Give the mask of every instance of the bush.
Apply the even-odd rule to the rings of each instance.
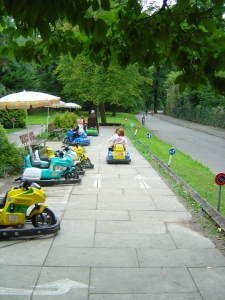
[[[52,116],[52,119],[57,129],[58,128],[63,128],[68,129],[76,127],[76,124],[78,116],[74,113],[72,113],[68,111],[67,110],[64,114],[56,113]]]
[[[6,132],[0,123],[0,163],[1,161],[0,170],[0,177],[5,177],[8,175],[17,174],[22,172],[24,158],[21,156],[26,154],[27,150],[20,150],[16,148],[15,144],[10,142],[9,140]]]
[[[14,126],[16,128],[25,128],[26,124],[25,118],[26,120],[26,115],[25,110],[20,109],[16,109],[14,110],[0,110],[0,122],[3,126],[3,127],[8,129],[13,127],[12,119],[14,118],[15,119]]]

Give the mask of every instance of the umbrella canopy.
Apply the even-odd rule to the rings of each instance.
[[[83,108],[81,106],[75,103],[69,102],[71,103],[66,103],[66,107],[70,108],[70,112],[71,110],[71,108],[75,108],[79,109]]]
[[[0,98],[0,109],[25,109],[26,111],[26,122],[28,133],[28,138],[29,136],[29,129],[27,113],[27,109],[41,107],[59,103],[61,98],[59,97],[44,93],[31,91],[22,91],[24,92],[13,93],[4,97]],[[29,148],[30,150],[30,145]]]
[[[39,92],[27,91],[22,91],[24,92],[14,93],[0,98],[0,109],[26,109],[41,107],[45,106],[49,106],[53,104],[56,104],[60,102],[60,97],[55,96],[48,94]]]
[[[59,108],[66,107],[66,103],[62,101],[58,102],[60,103],[49,105],[51,106],[47,106],[45,107],[52,108]]]

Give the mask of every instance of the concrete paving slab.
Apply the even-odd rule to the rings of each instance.
[[[91,267],[96,267],[100,268],[115,267],[125,268],[127,267],[131,268],[138,267],[138,261],[136,251],[135,249],[120,249],[98,248],[74,248],[68,247],[70,248],[54,247],[54,244],[51,249],[45,262],[45,266],[67,266],[72,267],[70,266],[86,267],[84,266]]]
[[[34,292],[34,296],[31,298],[37,300],[46,299],[57,299],[74,300],[72,299],[87,300],[88,298],[88,286],[89,282],[90,268],[60,267],[43,267],[41,271],[40,276],[38,279],[37,286]]]
[[[96,233],[95,238],[95,247],[118,248],[137,248],[141,249],[145,248],[149,250],[150,249],[174,249],[175,245],[170,235],[165,233],[166,234],[141,234],[143,233],[138,234],[122,233],[117,234],[111,233]]]
[[[190,268],[189,271],[199,290],[204,300],[210,300],[214,299],[219,300],[224,300],[225,298],[225,268],[223,267],[214,268],[208,267],[210,268]]]
[[[210,239],[207,238],[198,232],[194,230],[190,227],[190,224],[184,223],[178,223],[180,224],[174,223],[170,223],[166,225],[168,230],[177,248],[187,248],[185,249],[195,248],[199,249],[204,248],[215,248],[215,246]]]
[[[110,202],[114,202],[119,200],[120,202],[127,201],[131,202],[134,201],[134,202],[139,201],[148,201],[153,202],[152,198],[151,196],[147,194],[141,195],[141,197],[136,196],[132,197],[131,195],[126,195],[123,193],[123,189],[117,189],[113,191],[110,192],[104,189],[102,189],[98,194],[98,201],[100,202],[105,201]]]
[[[11,247],[4,248],[0,248],[0,264],[8,266],[11,265],[17,266],[21,265],[26,266],[42,266],[54,238],[54,235],[50,235],[52,236],[41,237],[23,241],[20,243],[15,244]],[[35,252],[33,249],[37,247],[38,244],[38,247]]]
[[[165,189],[153,189],[144,187],[143,184],[140,183],[140,185],[138,189],[133,189],[130,187],[125,186],[123,189],[125,195],[129,195],[133,197],[137,197],[140,198],[143,194],[146,195],[161,195],[163,196],[168,195],[174,195],[174,194],[169,188]]]
[[[142,210],[140,211],[149,210],[156,210],[156,208],[154,204],[150,199],[147,201],[122,201],[119,199],[120,201],[98,201],[97,208],[97,209],[102,210]]]
[[[186,211],[186,208],[182,205],[184,204],[180,203],[176,196],[160,196],[152,195],[153,202],[154,202],[158,210],[171,211]]]
[[[14,299],[19,300],[30,300],[40,273],[41,271],[41,267],[33,266],[25,266],[27,265],[19,266],[14,266],[0,267],[0,276],[1,280],[0,287],[0,300],[12,300]]]
[[[86,196],[80,195],[72,195],[70,198],[70,200],[67,205],[66,210],[72,210],[70,211],[79,210],[83,210],[87,209],[91,210],[96,210],[97,208],[97,195],[84,195]]]
[[[201,251],[198,249],[167,249],[137,249],[138,257],[139,259],[140,267],[149,267],[153,268],[162,267],[168,267],[168,268],[172,267],[176,268],[187,267],[220,267],[218,266],[225,267],[225,257],[216,249],[201,249]]]
[[[148,234],[162,234],[166,232],[166,228],[164,223],[160,222],[136,222],[116,221],[97,221],[96,228],[96,232],[103,233],[132,233],[139,234],[143,233]]]
[[[187,269],[185,268],[92,268],[91,273],[91,286],[95,286],[97,288],[93,289],[91,287],[90,292],[93,294],[97,294],[106,293],[113,294],[117,293],[126,294],[137,294],[150,293],[154,290],[154,293],[196,293],[197,289]]]
[[[198,300],[202,300],[201,294],[197,293],[167,293],[159,294],[161,293],[153,294],[148,293],[146,294],[139,294],[133,293],[135,294],[90,294],[89,296],[89,300],[191,300],[189,299]]]
[[[71,248],[78,247],[78,248],[83,247],[93,247],[94,243],[96,222],[93,220],[88,221],[86,220],[67,220],[63,219],[61,223],[61,228],[59,232],[53,242],[54,247],[61,247],[62,249],[65,247]]]
[[[158,221],[165,222],[187,222],[191,220],[192,218],[191,214],[188,212],[183,212],[159,211],[139,211],[135,210],[137,211],[130,211],[130,215],[131,221],[143,221],[143,222],[147,221],[147,220],[151,222],[151,221],[160,222]]]
[[[122,220],[129,220],[129,215],[127,211],[123,211],[105,210],[91,210],[85,209],[87,210],[75,210],[77,211],[66,210],[64,215],[64,219],[83,220],[115,220],[113,221]]]

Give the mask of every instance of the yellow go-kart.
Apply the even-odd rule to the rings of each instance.
[[[131,162],[130,155],[129,151],[126,150],[123,144],[115,144],[115,145],[109,148],[107,157],[106,158],[107,163],[110,164],[128,164]]]

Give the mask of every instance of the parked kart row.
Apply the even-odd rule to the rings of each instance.
[[[9,190],[4,197],[0,197],[0,238],[16,238],[24,236],[46,235],[56,233],[60,228],[60,220],[57,218],[52,210],[48,208],[48,204],[45,203],[46,197],[42,186],[47,185],[80,183],[81,179],[80,175],[84,175],[86,169],[94,167],[87,155],[85,148],[77,144],[70,147],[63,145],[61,149],[54,152],[52,148],[46,147],[41,151],[35,150],[32,155],[26,155],[24,169],[22,176],[17,178],[15,181],[20,181],[20,185]]]

